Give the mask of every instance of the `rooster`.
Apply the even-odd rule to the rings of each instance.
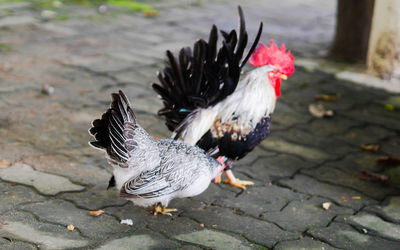
[[[96,140],[89,143],[92,147],[106,152],[106,157],[113,168],[113,175],[110,181],[110,186],[116,186],[119,190],[120,197],[130,200],[136,205],[145,206],[155,205],[154,210],[155,215],[159,213],[169,215],[177,209],[167,208],[169,201],[175,198],[191,197],[202,193],[209,185],[211,180],[222,173],[224,166],[206,154],[203,150],[197,147],[188,145],[182,142],[169,139],[157,140],[152,137],[138,124],[128,99],[123,92],[113,93],[111,107],[102,115],[101,119],[94,120],[89,132]]]
[[[248,39],[242,8],[239,5],[239,36],[234,29],[229,33],[221,31],[223,37],[222,46],[217,50],[218,30],[214,24],[211,30],[208,42],[200,40],[194,44],[193,53],[190,48],[181,48],[178,61],[171,52],[167,51],[167,66],[157,75],[161,84],[153,83],[153,88],[163,100],[164,108],[160,109],[158,114],[166,117],[166,125],[173,133],[173,138],[181,140],[191,145],[197,145],[205,150],[218,159],[223,160],[226,165],[225,173],[227,178],[226,182],[238,188],[245,189],[247,185],[253,185],[253,182],[236,179],[232,171],[233,163],[242,158],[251,151],[262,141],[266,138],[270,131],[271,117],[276,105],[276,101],[281,94],[280,88],[282,79],[286,80],[294,71],[294,59],[290,51],[286,51],[284,43],[279,47],[271,40],[270,47],[258,42],[262,31],[261,22],[257,35],[246,56],[243,58]],[[247,73],[245,77],[241,78],[241,71],[247,61],[256,68]]]

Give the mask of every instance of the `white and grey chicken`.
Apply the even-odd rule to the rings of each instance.
[[[183,142],[168,139],[158,140],[152,137],[138,124],[128,99],[123,92],[113,93],[111,107],[102,115],[101,119],[94,120],[88,132],[97,140],[88,143],[95,148],[105,151],[107,160],[113,167],[113,175],[108,186],[116,186],[120,196],[131,201],[135,204],[141,206],[148,206],[155,205],[154,212],[168,215],[177,209],[170,209],[166,208],[171,199],[196,196],[206,190],[211,180],[221,174],[224,167],[213,158],[205,154],[204,150],[197,147],[188,145]]]

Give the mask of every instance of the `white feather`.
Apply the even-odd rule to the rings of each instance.
[[[271,114],[275,110],[276,98],[275,91],[268,77],[267,73],[275,68],[271,65],[267,65],[253,70],[242,80],[239,83],[235,91],[224,100],[216,105],[207,109],[200,110],[198,116],[195,117],[192,122],[182,134],[180,139],[191,145],[195,145],[200,138],[211,128],[215,121],[220,119],[222,123],[238,124],[241,130],[248,129],[253,129],[262,118]],[[233,121],[232,119],[237,116],[239,120]]]

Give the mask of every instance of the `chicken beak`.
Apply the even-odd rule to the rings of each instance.
[[[281,76],[280,74],[280,78],[283,80],[287,80],[288,77],[286,75],[282,74]]]

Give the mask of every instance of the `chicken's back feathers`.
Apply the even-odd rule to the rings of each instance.
[[[160,109],[158,114],[166,117],[166,125],[173,132],[185,118],[196,109],[210,107],[220,102],[234,92],[239,81],[241,70],[256,47],[262,32],[262,22],[255,39],[247,55],[243,58],[248,39],[243,12],[239,5],[239,36],[235,30],[229,32],[221,32],[223,36],[222,46],[217,51],[218,29],[214,24],[210,33],[208,42],[201,39],[194,44],[193,51],[188,47],[180,49],[178,60],[170,51],[167,51],[167,66],[157,75],[161,84],[153,84],[153,89],[163,98],[164,108]]]
[[[120,92],[111,94],[112,100],[110,108],[103,114],[101,119],[97,119],[93,121],[92,126],[89,130],[89,132],[96,140],[88,144],[98,149],[105,150],[107,154],[107,157],[111,164],[124,168],[128,168],[130,162],[136,158],[142,158],[151,159],[145,155],[149,154],[154,151],[150,149],[155,147],[150,136],[137,124],[135,116],[128,99],[122,91],[118,91]]]

